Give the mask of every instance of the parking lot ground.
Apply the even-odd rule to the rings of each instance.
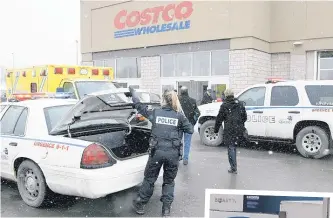
[[[192,142],[193,142],[189,166],[184,166],[181,162],[176,182],[175,195],[175,199],[172,210],[172,216],[185,217],[200,217],[204,216],[204,197],[206,188],[227,189],[265,190],[294,191],[333,192],[333,156],[318,160],[307,159],[300,157],[293,148],[286,148],[286,146],[268,145],[264,145],[264,148],[254,150],[247,148],[238,148],[238,159],[239,175],[231,175],[226,172],[229,166],[227,155],[227,150],[223,147],[208,147],[201,145],[198,134],[194,134]],[[48,208],[40,209],[32,208],[24,204],[20,197],[15,183],[6,181],[2,181],[1,186],[1,216],[6,217],[14,216],[23,217],[47,217],[51,216],[58,217],[103,217],[124,216],[129,217],[138,216],[131,210],[131,204],[138,188],[136,187],[95,200],[79,198],[72,200],[59,200],[52,202]],[[153,217],[160,216],[162,203],[159,200],[161,192],[162,179],[160,177],[155,186],[155,191],[153,196],[146,208],[147,211],[145,217]]]

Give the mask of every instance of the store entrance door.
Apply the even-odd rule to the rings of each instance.
[[[208,85],[208,81],[179,81],[178,83],[177,81],[178,93],[180,93],[180,89],[182,86],[186,86],[187,87],[189,92],[189,96],[195,99],[199,105],[203,97],[204,92],[207,90]]]

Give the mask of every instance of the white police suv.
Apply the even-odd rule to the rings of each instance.
[[[333,80],[311,81],[284,81],[272,80],[265,83],[252,86],[240,92],[236,97],[241,101],[245,102],[248,118],[246,125],[250,140],[256,142],[262,141],[279,142],[295,145],[300,154],[305,157],[318,159],[328,155],[333,148]],[[214,134],[214,128],[215,120],[221,104],[219,101],[214,103],[198,106],[201,113],[198,122],[198,129],[202,143],[208,146],[218,146],[221,144],[223,135],[223,127],[218,134]]]

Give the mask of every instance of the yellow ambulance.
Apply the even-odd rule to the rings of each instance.
[[[29,99],[33,96],[38,96],[49,93],[55,93],[60,88],[65,92],[73,94],[72,98],[81,99],[86,94],[93,92],[117,88],[117,84],[113,83],[114,76],[114,72],[112,68],[103,67],[83,66],[52,65],[51,65],[46,65],[42,66],[35,66],[31,68],[13,69],[7,69],[6,76],[6,85],[7,89],[6,92],[9,99],[15,98],[19,100],[24,100]]]

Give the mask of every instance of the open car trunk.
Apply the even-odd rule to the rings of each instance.
[[[127,136],[125,130],[120,131],[110,132],[88,135],[74,136],[73,137],[81,140],[98,143],[106,147],[116,158],[120,159],[124,159],[133,158],[147,153],[149,146],[149,141],[151,130],[143,128],[133,127],[131,133]]]

